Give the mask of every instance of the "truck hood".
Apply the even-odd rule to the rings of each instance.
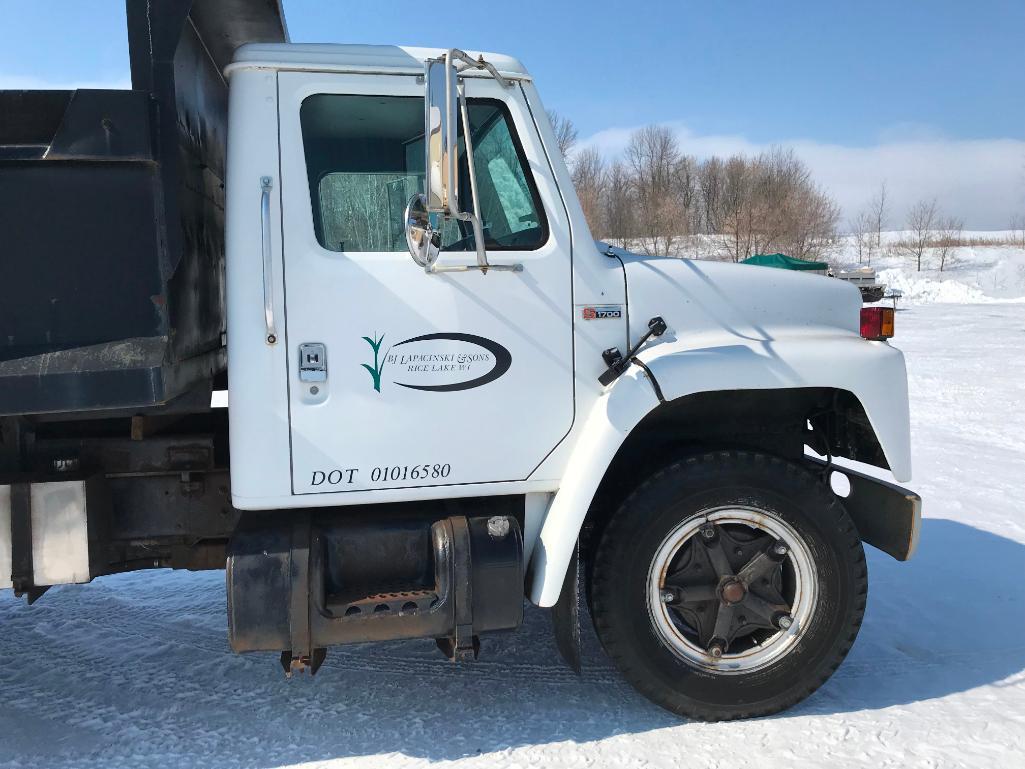
[[[651,317],[661,315],[676,335],[685,335],[698,344],[705,335],[741,337],[746,340],[772,341],[783,336],[826,335],[858,335],[861,294],[856,287],[836,279],[765,267],[667,257],[643,256],[601,244],[600,249],[607,254],[613,254],[623,263],[626,279],[631,340],[644,332]]]

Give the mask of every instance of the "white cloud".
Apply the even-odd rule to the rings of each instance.
[[[790,147],[810,166],[815,179],[843,206],[845,219],[861,211],[885,179],[891,202],[889,228],[901,228],[907,210],[919,199],[935,197],[944,212],[963,218],[967,229],[1005,229],[1012,217],[1025,215],[1025,141],[1010,139],[959,140],[940,137],[922,127],[897,127],[885,133],[882,142],[865,148],[805,140],[775,142],[778,146]],[[756,154],[771,147],[734,135],[700,135],[681,123],[666,123],[674,132],[684,152],[702,158],[713,155]],[[611,156],[623,151],[634,128],[612,128],[600,132],[579,143],[581,147],[594,146]]]
[[[108,80],[78,80],[72,79],[57,81],[46,80],[38,77],[14,75],[0,73],[0,90],[64,90],[87,89],[131,89],[131,82],[129,77],[116,78]]]

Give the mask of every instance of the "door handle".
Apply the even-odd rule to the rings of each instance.
[[[277,341],[277,335],[274,316],[273,287],[273,269],[271,235],[270,208],[270,197],[273,186],[273,179],[269,176],[264,176],[260,178],[261,192],[261,238],[263,269],[264,312],[265,318],[265,340],[267,344],[274,345]]]

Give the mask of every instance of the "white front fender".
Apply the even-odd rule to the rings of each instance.
[[[639,367],[633,366],[598,398],[587,417],[563,475],[560,486],[549,507],[530,561],[531,579],[530,600],[538,606],[552,606],[557,601],[580,529],[595,493],[617,451],[630,432],[658,402],[653,390],[641,373]]]
[[[894,476],[899,481],[910,480],[910,437],[906,373],[902,352],[884,343],[869,342],[846,332],[795,333],[784,339],[748,339],[731,336],[729,344],[702,344],[701,338],[667,340],[653,345],[638,356],[655,375],[667,402],[700,392],[820,387],[847,390],[858,398],[873,428]],[[579,532],[596,491],[618,449],[632,430],[658,404],[653,389],[639,367],[633,366],[597,400],[583,426],[557,492],[545,517],[531,563],[530,599],[538,606],[552,606],[557,601]]]
[[[869,342],[850,332],[796,331],[777,339],[752,339],[732,337],[729,345],[713,344],[703,346],[700,339],[675,340],[649,348],[638,356],[653,372],[668,401],[700,392],[755,389],[776,389],[818,387],[849,391],[858,398],[878,439],[893,475],[901,482],[911,479],[910,434],[906,369],[902,352],[884,342]]]

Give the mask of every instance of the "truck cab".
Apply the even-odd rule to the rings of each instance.
[[[229,377],[257,384],[231,402],[232,444],[239,469],[232,477],[233,500],[237,507],[318,506],[372,501],[554,491],[559,484],[558,448],[573,430],[578,404],[597,396],[601,349],[626,343],[623,270],[617,260],[598,256],[565,178],[563,159],[550,157],[538,125],[546,116],[524,67],[507,56],[492,61],[504,80],[467,74],[463,80],[485,244],[490,262],[520,270],[454,270],[478,264],[472,226],[454,218],[445,223],[437,267],[428,271],[411,258],[406,242],[404,211],[411,196],[423,189],[425,173],[424,62],[444,52],[383,46],[249,46],[240,49],[230,69],[228,220]],[[270,179],[271,275],[261,274],[261,179]],[[616,304],[620,317],[590,324],[587,335],[574,331],[581,307]],[[459,152],[460,205],[472,211],[465,152]],[[265,300],[270,301],[278,343],[266,343]],[[453,428],[470,418],[477,428],[453,441]],[[262,454],[263,471],[247,460]],[[583,360],[588,377],[575,375]]]
[[[47,350],[22,348],[0,364],[17,398],[0,399],[6,441],[0,480],[0,584],[36,600],[48,587],[135,568],[225,568],[229,641],[236,651],[275,650],[287,672],[317,669],[332,644],[430,637],[454,660],[472,661],[487,633],[517,628],[526,601],[550,611],[560,652],[579,671],[580,606],[585,605],[607,652],[639,691],[676,713],[713,720],[777,712],[810,694],[847,653],[865,610],[865,541],[904,561],[916,546],[921,502],[912,492],[833,462],[846,457],[910,479],[908,405],[903,355],[888,343],[893,326],[867,327],[856,287],[777,270],[635,254],[593,240],[532,77],[518,60],[499,54],[391,46],[291,44],[273,17],[247,16],[254,41],[224,50],[196,45],[240,30],[233,15],[199,0],[175,6],[193,25],[168,24],[162,49],[132,44],[140,82],[122,106],[129,122],[147,102],[164,104],[150,128],[177,128],[182,146],[215,162],[190,164],[169,147],[137,163],[165,192],[153,240],[157,308],[173,307],[142,344],[151,358],[112,355],[130,341],[106,330],[101,353],[68,339]],[[83,124],[117,137],[117,121],[86,109]],[[60,168],[9,157],[32,181]],[[228,383],[228,415],[209,406],[210,390]],[[66,368],[58,388],[44,364],[54,360]],[[126,245],[116,222],[103,229],[108,241]],[[203,339],[202,350],[181,352],[182,338]],[[72,158],[76,176],[89,173],[88,158]],[[187,170],[209,190],[195,199]],[[17,255],[34,252],[28,227]],[[151,21],[134,11],[129,31]],[[126,206],[133,194],[109,192]]]

